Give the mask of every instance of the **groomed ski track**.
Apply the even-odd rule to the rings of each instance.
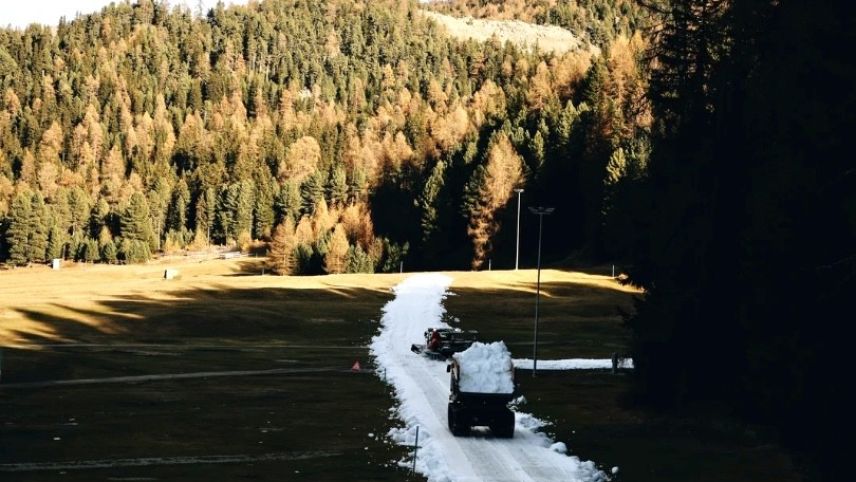
[[[396,297],[384,307],[380,334],[373,339],[371,350],[377,361],[379,374],[393,386],[398,403],[397,415],[406,424],[403,429],[391,431],[390,435],[397,443],[413,445],[417,425],[419,429],[419,448],[416,469],[432,482],[511,481],[539,482],[556,481],[603,481],[609,479],[591,462],[585,462],[550,449],[553,441],[537,430],[541,422],[527,414],[517,413],[514,439],[494,439],[488,432],[465,437],[453,437],[447,427],[447,406],[449,390],[449,376],[445,369],[445,363],[426,359],[410,352],[410,343],[420,343],[425,328],[442,326],[443,304],[451,279],[442,274],[419,274],[408,278],[394,288]]]

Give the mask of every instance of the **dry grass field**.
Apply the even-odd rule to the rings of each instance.
[[[392,463],[406,452],[386,442],[384,435],[395,423],[388,411],[395,405],[389,390],[372,372],[367,343],[377,329],[382,307],[393,296],[390,289],[407,274],[304,277],[261,276],[262,260],[249,258],[198,262],[180,258],[137,266],[69,265],[56,272],[40,267],[0,271],[0,344],[3,348],[0,390],[0,480],[32,481],[55,480],[402,480],[408,475]],[[775,448],[740,427],[719,423],[701,424],[678,417],[643,412],[621,404],[629,378],[604,372],[543,372],[535,379],[520,371],[518,378],[529,401],[523,408],[556,423],[551,432],[581,456],[609,466],[621,466],[621,480],[658,481],[717,480],[791,480],[788,460]],[[626,350],[628,338],[620,313],[631,309],[636,291],[603,276],[544,269],[543,273],[539,353],[541,358],[604,357]],[[531,357],[535,271],[448,273],[454,280],[446,303],[448,323],[480,330],[485,340],[504,339],[516,357]],[[179,270],[179,279],[163,280],[166,268]],[[349,369],[356,359],[369,369],[355,373]]]
[[[394,406],[387,387],[369,371],[354,373],[349,370],[356,359],[369,366],[367,344],[398,275],[306,277],[297,278],[262,276],[260,259],[194,262],[180,260],[136,266],[69,266],[57,272],[40,267],[0,272],[0,344],[3,348],[3,378],[0,389],[0,479],[5,480],[166,480],[386,480],[399,476],[389,463],[404,454],[381,437],[391,426],[388,409]],[[179,269],[180,279],[162,280],[165,268]]]

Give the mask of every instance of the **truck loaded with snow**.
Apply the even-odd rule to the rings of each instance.
[[[475,342],[466,350],[452,355],[447,369],[451,374],[451,391],[448,406],[448,427],[455,436],[467,435],[473,426],[488,426],[495,437],[509,438],[513,437],[515,424],[514,412],[509,409],[507,405],[515,396],[514,370],[511,355],[502,341],[487,344]]]

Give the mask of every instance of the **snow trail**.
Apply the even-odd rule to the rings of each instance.
[[[414,445],[416,426],[420,426],[417,471],[426,476],[430,482],[498,482],[511,481],[540,482],[601,482],[609,479],[592,462],[565,455],[549,448],[555,443],[537,429],[544,424],[529,414],[517,413],[514,439],[491,438],[488,434],[481,436],[476,431],[472,437],[454,437],[448,430],[446,416],[450,382],[445,363],[430,360],[412,353],[409,348],[412,343],[421,343],[424,330],[429,327],[445,327],[441,320],[445,310],[442,304],[452,279],[440,274],[420,274],[409,277],[393,289],[396,297],[383,308],[380,333],[372,341],[371,350],[377,361],[379,375],[393,386],[398,403],[397,416],[406,423],[404,428],[391,430],[390,436],[401,445]]]
[[[572,358],[574,359],[544,360],[538,359],[538,370],[604,370],[612,368],[612,359],[592,359]],[[531,370],[533,366],[533,359],[524,358],[512,360],[516,368]],[[630,369],[634,368],[632,359],[620,359],[618,368],[626,369]]]

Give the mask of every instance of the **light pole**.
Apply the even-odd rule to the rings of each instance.
[[[537,267],[536,303],[535,310],[534,332],[533,351],[533,369],[532,374],[535,378],[537,369],[537,354],[538,332],[540,293],[540,280],[541,258],[541,251],[543,227],[543,217],[552,213],[555,208],[551,207],[529,207],[530,212],[539,216],[539,233],[538,244]]]
[[[518,194],[517,226],[516,243],[515,270],[518,270],[519,262],[520,238],[520,224],[521,202],[521,195],[525,190],[518,188],[513,190]]]

